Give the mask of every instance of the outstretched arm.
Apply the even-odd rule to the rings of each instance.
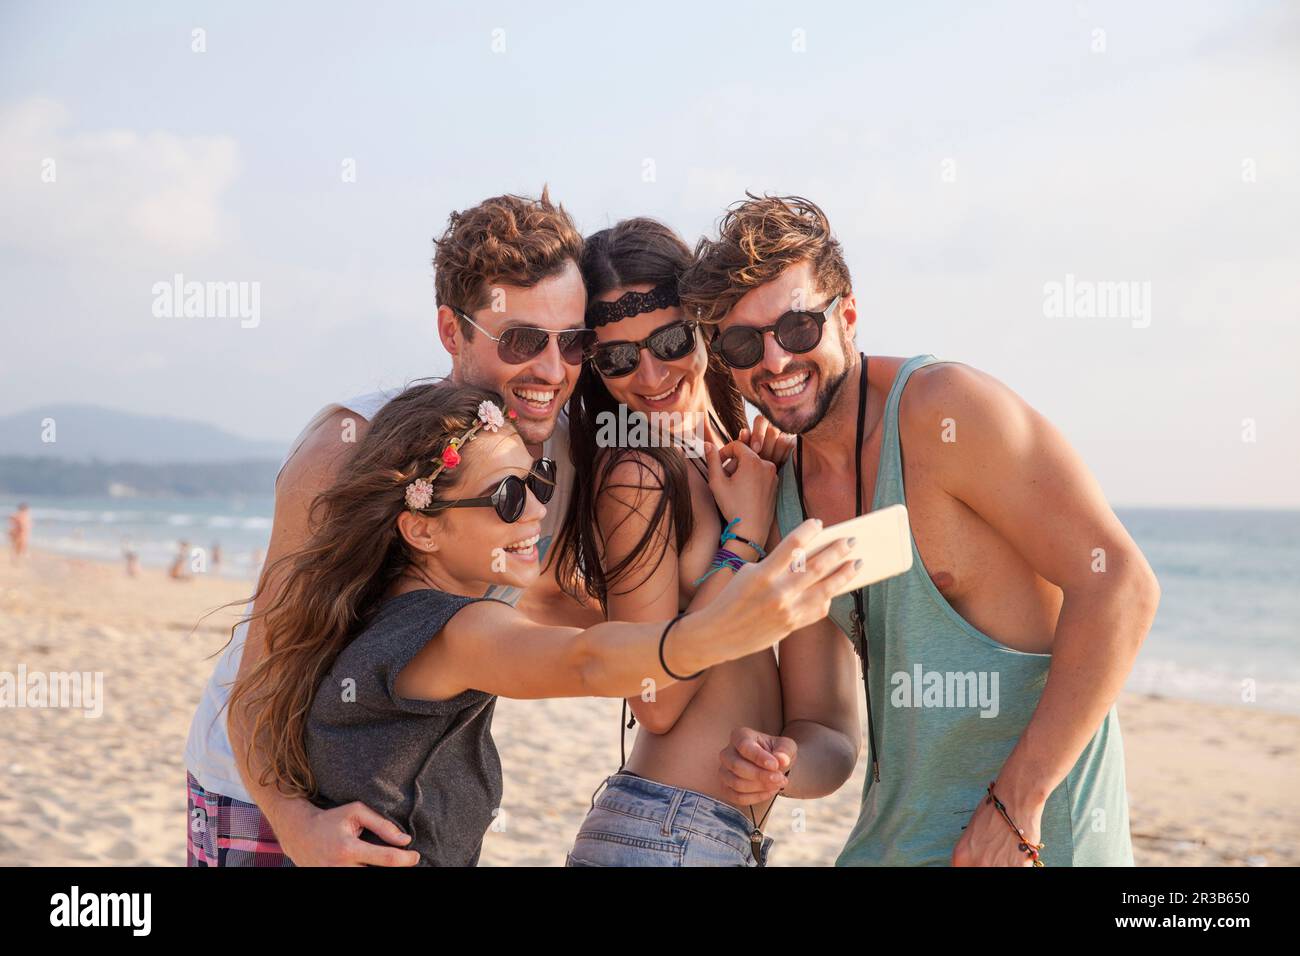
[[[638,693],[647,677],[661,684],[671,681],[660,662],[660,640],[666,621],[643,623],[610,621],[584,630],[539,624],[500,602],[477,602],[462,609],[420,650],[398,677],[395,688],[401,696],[444,701],[469,688],[514,698],[585,696],[628,697]],[[663,647],[668,667],[676,674],[688,674],[768,648],[790,633],[825,616],[831,597],[851,579],[854,570],[847,545],[841,542],[827,548],[808,561],[803,572],[790,569],[794,549],[810,545],[821,524],[811,520],[794,531],[768,561],[742,568],[708,607],[687,615],[674,627]]]

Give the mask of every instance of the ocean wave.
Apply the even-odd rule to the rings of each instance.
[[[1237,706],[1257,706],[1267,710],[1281,710],[1300,713],[1300,681],[1273,677],[1260,677],[1254,667],[1231,673],[1211,670],[1168,659],[1139,659],[1130,675],[1125,689],[1136,693],[1204,701]]]

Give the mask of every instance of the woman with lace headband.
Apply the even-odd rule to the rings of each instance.
[[[724,369],[714,365],[701,328],[679,305],[676,282],[691,262],[691,251],[671,229],[653,220],[636,217],[587,238],[581,263],[589,300],[587,323],[597,336],[569,405],[571,450],[578,477],[559,539],[557,577],[576,595],[584,590],[598,598],[609,620],[652,621],[715,606],[732,573],[763,558],[775,500],[777,463],[788,453],[788,438],[758,419],[753,437],[744,426],[744,405]],[[735,726],[782,730],[783,715],[776,657],[769,648],[714,667],[699,677],[667,687],[649,682],[624,702],[623,724],[641,724],[632,752],[601,785],[568,858],[568,865],[627,866],[653,865],[764,866],[772,842],[761,830],[772,804],[743,809],[722,799],[717,760]],[[729,472],[725,485],[713,479]]]
[[[677,619],[670,613],[651,623],[602,623],[586,630],[539,624],[506,603],[482,597],[490,584],[525,587],[538,576],[537,536],[556,474],[553,461],[533,460],[498,396],[480,389],[438,382],[410,387],[383,407],[333,484],[313,505],[313,533],[303,549],[283,557],[264,579],[280,577],[281,591],[265,610],[266,654],[235,686],[230,702],[260,701],[249,747],[260,751],[269,783],[329,807],[361,802],[374,811],[366,830],[401,828],[421,865],[473,865],[502,796],[501,769],[490,728],[496,697],[624,696],[636,692],[647,675],[664,686],[710,665],[750,654],[826,613],[833,590],[851,575],[846,548],[810,560],[804,574],[790,568],[796,545],[774,552],[773,560],[735,577],[711,608]],[[801,542],[806,546],[818,526],[811,522]],[[719,488],[733,480],[719,474]]]

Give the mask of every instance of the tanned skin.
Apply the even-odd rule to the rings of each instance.
[[[906,496],[913,534],[927,574],[954,609],[978,629],[1014,650],[1052,654],[1047,683],[1034,715],[997,776],[997,794],[1031,841],[1039,843],[1044,802],[1068,773],[1117,698],[1155,616],[1160,588],[1145,558],[1114,514],[1084,462],[1053,425],[999,381],[966,365],[943,362],[913,373],[901,400],[899,418]],[[833,624],[822,622],[783,641],[779,662],[787,726],[778,738],[737,727],[721,757],[720,776],[738,801],[764,803],[784,785],[787,796],[816,797],[836,790],[851,775],[860,746],[856,706],[858,665],[847,641]],[[804,491],[810,513],[830,524],[853,517],[854,450],[860,363],[853,341],[858,315],[851,293],[828,319],[820,345],[809,354],[791,355],[766,335],[764,359],[753,369],[732,371],[738,389],[783,431],[804,433]],[[744,296],[722,320],[722,328],[769,325],[803,289],[816,309],[843,290],[816,288],[810,264],[801,262]],[[995,808],[982,801],[953,849],[953,865],[1031,866]],[[870,356],[865,446],[862,451],[863,501],[870,502],[875,491],[885,400],[904,359]],[[813,425],[818,391],[842,375],[844,380],[822,419]],[[771,388],[797,382],[806,373],[808,382],[791,397],[778,396]],[[1097,548],[1105,549],[1106,573],[1093,571]],[[946,420],[955,424],[956,441],[943,441]]]

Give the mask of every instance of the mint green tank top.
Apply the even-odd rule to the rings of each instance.
[[[868,617],[868,677],[881,780],[867,773],[859,817],[835,865],[947,865],[963,829],[1031,718],[1046,682],[1050,655],[1019,652],[994,641],[959,615],[932,583],[912,540],[914,562],[909,572],[870,586]],[[1122,742],[1117,713],[1113,706],[1063,782],[1049,795],[1042,818],[1041,858],[1046,866],[1133,865]],[[912,371],[938,361],[931,355],[912,357],[900,370],[888,396],[873,510],[905,501],[898,424],[900,397]],[[803,520],[791,457],[780,472],[777,517],[783,536]],[[833,600],[829,616],[851,640],[853,599],[848,594]]]

